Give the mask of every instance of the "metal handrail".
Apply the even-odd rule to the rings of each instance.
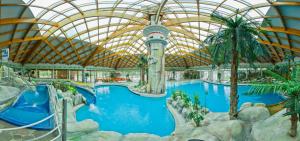
[[[51,115],[41,120],[37,121],[37,122],[22,126],[10,128],[6,128],[0,129],[0,132],[6,131],[17,130],[26,128],[34,126],[43,122],[49,119],[55,115],[53,114],[51,114]]]
[[[48,91],[49,91],[51,95],[50,98],[53,103],[54,101],[54,106],[53,104],[54,109],[52,110],[54,110],[53,114],[52,114],[45,118],[33,123],[26,125],[17,127],[9,128],[0,129],[0,132],[6,131],[10,131],[22,129],[30,127],[32,127],[45,121],[53,117],[55,118],[55,121],[56,127],[48,132],[40,136],[36,137],[33,139],[29,139],[29,141],[32,141],[41,139],[49,135],[55,131],[57,130],[58,131],[58,135],[51,140],[52,141],[53,141],[59,138],[60,137],[61,137],[60,125],[59,123],[57,107],[57,99],[58,101],[57,95],[56,97],[55,95],[56,99],[53,99],[53,90],[52,88],[48,87],[49,88]]]
[[[58,114],[57,105],[59,100],[58,99],[57,95],[55,94],[56,92],[53,88],[53,86],[49,86],[48,84],[48,89],[50,100],[51,105],[49,105],[53,114],[50,115],[36,122],[26,125],[17,127],[0,129],[0,132],[7,131],[11,131],[32,127],[45,121],[48,120],[53,117],[55,122],[55,128],[54,128],[51,130],[40,136],[36,137],[33,139],[27,139],[31,141],[38,140],[39,140],[47,136],[56,131],[58,131],[58,135],[51,140],[52,141],[56,140],[61,137],[61,133],[59,121]],[[3,70],[3,72],[0,68],[0,73],[2,73],[6,76],[2,78],[8,79],[11,82],[15,81],[11,78],[16,77],[18,77],[22,79],[25,83],[25,86],[21,89],[31,88],[32,84],[31,84],[23,78],[13,73],[10,73],[9,67],[8,66],[7,75],[3,73],[7,71]]]
[[[56,123],[55,121],[56,125],[56,128],[55,128],[48,132],[38,137],[33,138],[35,139],[31,139],[28,141],[33,141],[41,139],[49,135],[55,131],[57,130],[58,131],[58,135],[49,141],[54,141],[60,137],[61,137],[62,134],[61,133],[59,121],[58,116],[57,106],[58,98],[56,95],[53,95],[55,91],[54,91],[53,87],[48,85],[48,90],[50,93],[49,92],[51,101],[52,102],[54,103],[52,104],[54,108],[53,110],[54,110],[53,116],[54,116]],[[54,98],[55,96],[55,100]]]

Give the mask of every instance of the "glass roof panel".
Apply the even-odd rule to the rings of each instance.
[[[62,0],[34,0],[34,3],[33,1],[32,5],[44,7],[46,8],[51,6],[52,5],[61,1]]]
[[[82,11],[93,10],[91,9],[96,9],[96,5],[89,5],[85,6],[81,6],[80,8]]]
[[[244,4],[235,0],[227,0],[223,3],[226,5],[236,9],[243,9],[247,7],[248,6]]]
[[[77,9],[73,8],[73,9],[63,13],[67,16],[70,16],[75,14],[79,12]]]
[[[97,4],[95,2],[97,1],[94,0],[76,0],[71,2],[77,5],[88,4],[86,3]]]
[[[144,42],[146,38],[142,36],[142,31],[145,26],[149,24],[148,18],[149,10],[152,9],[151,14],[156,11],[162,0],[74,0],[70,1],[60,0],[34,0],[29,7],[35,17],[38,19],[49,21],[49,24],[41,23],[37,24],[44,36],[57,36],[82,40],[81,44],[86,44],[91,42],[95,45],[101,45],[107,48],[114,46],[120,46],[115,49],[108,50],[112,52],[124,51],[123,54],[135,54],[143,52],[148,53]],[[184,54],[184,52],[190,52],[199,47],[199,43],[204,40],[212,32],[217,32],[220,28],[225,27],[211,21],[207,16],[215,11],[227,16],[234,16],[236,9],[240,9],[242,14],[246,13],[246,18],[261,22],[270,8],[268,0],[201,0],[198,11],[196,0],[168,0],[165,6],[162,10],[162,24],[167,25],[171,32],[169,38],[168,53],[177,53]],[[274,21],[279,22],[278,25],[283,25],[278,18],[273,18]],[[76,57],[76,55],[72,53],[72,49],[65,49],[71,52],[70,54]],[[23,0],[28,4],[32,1],[27,0]],[[199,14],[204,18],[196,18]],[[131,44],[130,47],[124,45]],[[63,42],[63,38],[59,39]],[[276,16],[279,14],[273,14]]]
[[[71,8],[75,8],[71,5],[72,4],[66,3],[63,4],[58,6],[53,9],[56,11],[64,11]]]

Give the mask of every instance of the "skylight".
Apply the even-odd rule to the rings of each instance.
[[[56,27],[48,25],[38,24],[39,28],[45,30],[39,32],[43,35],[49,35],[51,36],[82,40],[93,43],[98,46],[102,44],[104,48],[109,48],[112,46],[118,46],[118,44],[133,43],[135,47],[123,47],[121,46],[111,50],[112,52],[116,52],[124,50],[128,53],[139,53],[147,50],[144,44],[145,37],[141,38],[137,38],[137,36],[142,36],[142,30],[148,23],[144,7],[157,6],[160,4],[161,0],[106,0],[102,1],[90,0],[76,0],[72,1],[54,0],[34,0],[31,5],[29,0],[24,0],[25,4],[30,4],[29,7],[33,14],[36,18],[56,23],[60,26]],[[196,18],[199,16],[209,16],[214,10],[227,16],[233,16],[237,8],[243,12],[247,12],[247,16],[252,20],[262,22],[264,16],[270,8],[267,0],[225,0],[202,0],[198,8],[194,0],[169,0],[162,11],[163,15],[163,23],[174,24],[169,27],[175,30],[170,33],[169,42],[198,48],[200,42],[206,39],[209,34],[216,32],[221,28],[221,25],[208,21]],[[177,51],[186,52],[193,52],[193,49],[180,46],[167,45],[168,53],[173,53]],[[139,20],[135,19],[139,16]],[[170,47],[175,49],[168,49]]]

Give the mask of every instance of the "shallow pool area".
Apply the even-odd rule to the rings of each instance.
[[[157,98],[142,97],[131,92],[127,87],[121,86],[100,86],[96,87],[96,104],[86,105],[77,110],[76,115],[77,120],[81,121],[85,119],[92,119],[99,123],[100,127],[100,130],[107,131],[115,131],[122,134],[135,133],[146,133],[155,134],[161,136],[166,136],[171,134],[175,129],[175,122],[172,115],[166,106],[166,98],[170,97],[172,92],[178,90],[186,92],[192,100],[194,95],[198,95],[200,98],[200,104],[206,107],[213,112],[227,112],[229,108],[229,99],[230,87],[228,86],[220,85],[198,81],[194,81],[190,82],[167,83],[167,94],[165,97]],[[274,104],[285,100],[280,96],[276,94],[271,94],[255,96],[248,96],[243,94],[251,87],[249,86],[238,86],[239,100],[239,108],[242,103],[247,102],[259,103]]]

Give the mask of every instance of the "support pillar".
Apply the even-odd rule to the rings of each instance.
[[[85,82],[85,70],[83,68],[82,73],[82,82]]]
[[[220,66],[217,66],[217,81],[220,83],[222,80],[222,75]]]
[[[208,81],[212,82],[213,80],[213,70],[211,69],[209,70],[208,71]]]
[[[34,74],[35,78],[39,78],[39,76],[37,75],[39,75],[38,72],[37,68],[36,67]]]
[[[161,94],[165,93],[165,48],[167,44],[167,37],[169,33],[169,30],[165,27],[160,24],[161,23],[154,23],[155,15],[151,15],[151,21],[150,25],[145,28],[143,32],[144,36],[147,37],[146,44],[148,51],[148,76],[147,93],[157,94]]]
[[[92,80],[92,71],[90,69],[90,75],[89,73],[90,81],[89,81],[91,84]]]
[[[67,70],[68,80],[71,80],[71,74],[70,70]]]
[[[54,79],[54,69],[52,69],[51,74],[51,78]]]
[[[79,72],[80,71],[76,70],[76,74],[77,76],[76,81],[79,82],[80,81],[79,76]]]

